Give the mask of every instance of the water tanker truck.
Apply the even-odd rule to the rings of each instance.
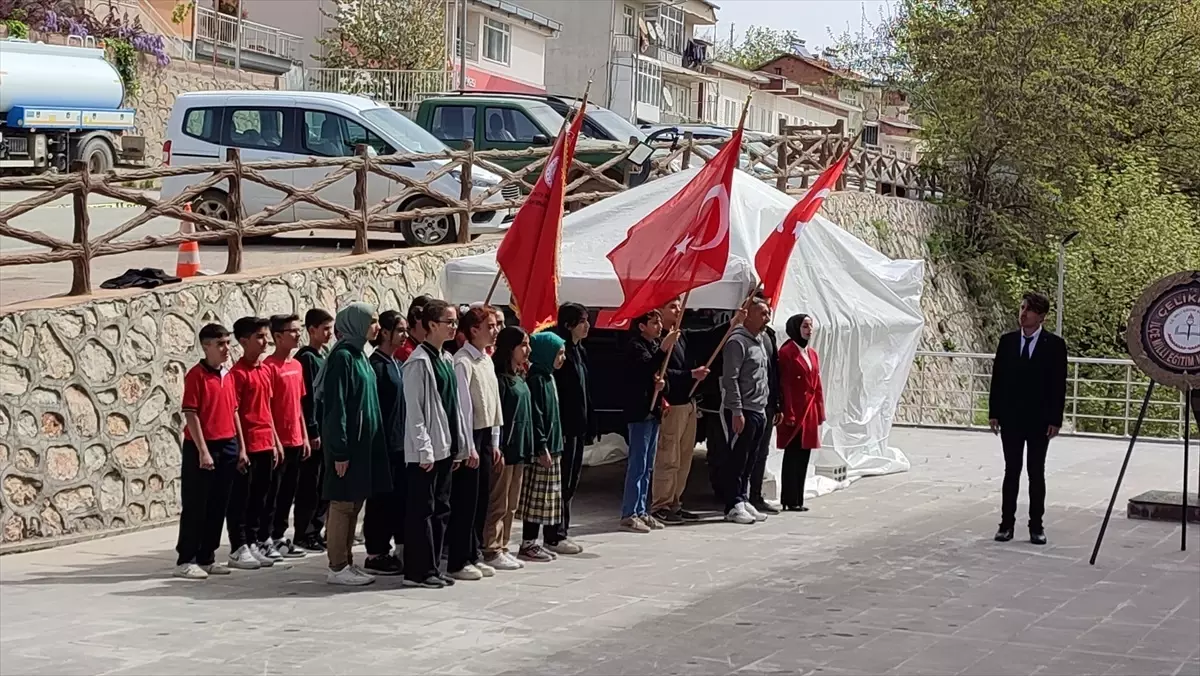
[[[0,176],[24,175],[67,170],[75,160],[85,161],[93,173],[105,171],[119,164],[137,164],[144,159],[144,138],[129,134],[134,128],[135,110],[122,107],[124,88],[116,68],[105,59],[104,50],[88,45],[54,45],[9,38],[0,40]]]

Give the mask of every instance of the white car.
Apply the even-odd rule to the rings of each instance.
[[[243,162],[302,159],[308,157],[351,157],[358,144],[366,144],[376,155],[440,153],[448,149],[441,141],[396,111],[365,97],[331,93],[278,91],[217,91],[181,93],[174,103],[163,148],[164,161],[170,166],[224,162],[226,148],[238,148]],[[423,247],[456,240],[459,215],[445,215],[395,222],[408,244]],[[367,202],[372,205],[388,197],[405,196],[395,204],[395,211],[448,206],[446,202],[372,172],[367,183]],[[485,234],[503,232],[510,226],[516,210],[484,208],[471,214],[470,233]],[[242,182],[243,213],[249,216],[283,200],[287,195],[252,181]],[[268,171],[268,175],[278,182],[306,189],[338,168],[319,167]],[[229,218],[229,202],[224,183],[204,192],[192,203],[196,212],[219,219]],[[339,217],[335,213],[302,200],[272,216],[271,221],[281,223]],[[317,192],[317,197],[352,209],[355,178],[352,174]],[[445,165],[448,160],[432,160],[388,165],[390,170],[418,181],[425,181],[428,174]],[[460,173],[456,168],[429,184],[433,193],[457,200],[461,192]],[[472,168],[473,189],[476,199],[502,181],[497,175],[477,165]],[[163,179],[162,199],[170,199],[206,176],[198,174]],[[483,201],[485,206],[520,197],[519,187],[510,186]]]

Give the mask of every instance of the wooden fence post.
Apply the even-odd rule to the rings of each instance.
[[[782,192],[787,192],[790,176],[790,172],[788,152],[790,143],[787,133],[788,129],[785,121],[781,118],[778,122],[778,131],[781,142],[778,149],[777,164],[777,170],[780,175],[776,179],[776,189]]]
[[[694,143],[693,132],[687,130],[684,134],[684,147],[681,159],[681,169],[686,170],[690,168],[690,161]]]
[[[470,140],[466,140],[464,149],[465,155],[461,165],[460,180],[460,200],[465,204],[459,220],[457,238],[458,244],[466,244],[470,242],[470,231],[472,188],[472,173],[474,158],[474,143]],[[565,170],[569,170],[568,166]]]
[[[632,178],[636,175],[633,170],[633,165],[629,157],[633,150],[639,144],[639,140],[635,137],[630,136],[629,145],[624,151],[626,158],[623,163],[623,173],[622,182],[627,188],[632,187],[631,182]]]
[[[370,172],[370,156],[367,144],[357,144],[354,152],[362,161],[361,165],[356,168],[355,183],[353,190],[354,208],[359,211],[360,218],[355,224],[355,238],[352,255],[366,254],[369,250],[368,237],[368,228],[369,210],[367,198],[367,190]]]
[[[233,171],[229,178],[228,200],[229,204],[229,214],[231,221],[231,231],[227,239],[227,266],[224,274],[237,274],[241,272],[243,267],[243,232],[242,166],[239,149],[229,147],[226,151],[226,161],[233,164]]]
[[[91,247],[89,239],[90,221],[88,206],[90,187],[89,167],[86,161],[74,161],[71,168],[80,177],[80,186],[73,194],[74,222],[73,242],[82,246],[78,257],[72,260],[73,275],[71,288],[69,293],[73,296],[90,294],[92,289],[90,261],[91,262]]]

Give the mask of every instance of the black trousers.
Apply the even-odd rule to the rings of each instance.
[[[742,410],[745,423],[741,434],[735,433],[733,427],[733,411],[724,408],[722,414],[726,432],[729,440],[727,453],[722,465],[723,494],[726,513],[738,504],[749,501],[750,480],[754,467],[754,463],[767,423],[764,413],[754,411]]]
[[[363,523],[363,535],[368,556],[380,556],[391,552],[393,540],[397,546],[404,544],[406,479],[405,466],[402,454],[390,454],[389,459],[389,468],[393,488],[390,492],[374,495],[366,501]]]
[[[1001,422],[1001,438],[1005,462],[1005,468],[1002,491],[1002,515],[1000,527],[1005,530],[1014,528],[1023,460],[1029,480],[1029,528],[1033,531],[1042,531],[1045,506],[1045,463],[1049,442],[1047,431],[1048,424],[1005,424]]]
[[[302,459],[303,447],[284,447],[284,460],[275,470],[275,492],[274,499],[269,501],[269,513],[268,518],[271,523],[270,537],[274,540],[284,539],[288,527],[289,517],[296,496]]]
[[[407,463],[406,468],[406,501],[403,568],[405,579],[420,581],[439,574],[440,559],[450,515],[450,506],[453,460],[448,458],[434,463],[432,470],[426,471],[416,463]]]
[[[802,507],[804,503],[804,494],[807,471],[811,457],[811,449],[801,448],[799,434],[785,449],[782,463],[781,476],[781,501],[784,507]]]
[[[293,539],[301,540],[319,535],[323,529],[328,509],[328,501],[322,499],[322,484],[324,471],[323,452],[320,448],[314,448],[309,458],[300,462],[295,500],[294,525]]]
[[[581,477],[585,444],[585,438],[581,436],[566,436],[564,440],[564,449],[559,458],[562,481],[562,523],[543,527],[545,544],[552,545],[557,544],[569,536],[569,531],[571,520],[571,502],[577,491]]]
[[[770,451],[771,435],[774,425],[774,419],[776,412],[773,408],[768,407],[764,415],[765,425],[760,442],[753,459],[753,466],[751,471],[749,495],[752,502],[764,502],[762,491],[768,458]]]
[[[237,439],[208,441],[207,445],[215,465],[210,471],[199,467],[199,450],[192,441],[185,441],[182,447],[180,488],[181,508],[177,546],[177,565],[192,563],[205,566],[215,563],[215,552],[220,543],[222,526],[225,520],[231,489],[237,475]]]
[[[448,545],[447,571],[452,572],[460,571],[468,564],[478,563],[481,559],[482,533],[490,496],[490,479],[492,468],[492,430],[488,428],[474,431],[474,442],[480,460],[478,468],[470,468],[463,464],[452,473],[451,508],[447,537]]]
[[[274,454],[270,451],[262,451],[249,454],[249,464],[245,472],[238,475],[233,484],[227,511],[227,528],[232,552],[243,546],[264,541],[269,534],[270,522],[267,506],[268,496],[274,483]]]

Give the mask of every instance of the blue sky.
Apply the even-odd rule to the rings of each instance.
[[[794,30],[806,41],[809,49],[826,46],[833,42],[829,37],[830,28],[836,36],[845,31],[848,23],[852,32],[857,32],[864,13],[871,23],[878,23],[881,10],[887,12],[889,0],[714,0],[719,7],[717,31],[721,40],[728,40],[731,25],[738,36],[750,25],[763,25],[782,30]]]

